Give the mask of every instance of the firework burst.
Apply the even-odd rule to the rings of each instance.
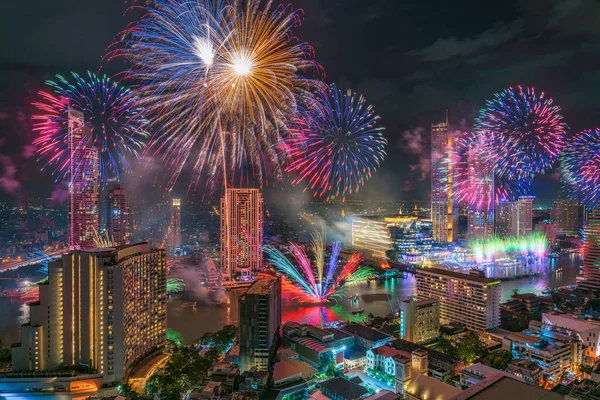
[[[372,106],[368,105],[363,97],[349,91],[345,96],[335,85],[321,90],[313,107],[309,111],[303,122],[299,124],[298,134],[289,140],[292,160],[287,170],[297,175],[292,184],[303,184],[318,197],[326,196],[330,199],[341,195],[344,201],[346,196],[355,192],[371,177],[385,157],[385,148],[387,141],[382,134],[383,128],[376,126],[379,118],[374,112]]]
[[[132,155],[137,158],[145,147],[144,141],[149,135],[144,129],[143,109],[139,105],[130,90],[109,79],[106,75],[99,75],[89,72],[85,77],[72,72],[70,77],[56,76],[56,80],[47,81],[50,91],[39,91],[40,100],[32,104],[41,112],[33,116],[34,130],[40,134],[34,141],[41,159],[47,162],[42,169],[49,168],[58,180],[68,174],[70,164],[68,114],[71,109],[83,112],[84,122],[80,129],[89,131],[92,135],[87,135],[89,142],[81,143],[81,146],[94,146],[99,150],[101,183],[105,184],[111,177],[119,181],[121,172],[131,173],[131,168],[126,155]]]
[[[524,88],[519,85],[516,89],[512,87],[494,95],[494,99],[488,101],[476,119],[476,131],[482,132],[486,137],[486,153],[495,165],[494,170],[497,175],[508,180],[530,180],[536,175],[549,169],[560,154],[566,141],[565,136],[567,128],[560,113],[560,108],[544,92],[538,93],[531,87]]]
[[[149,119],[157,133],[151,144],[151,149],[161,155],[170,172],[170,188],[174,185],[184,168],[189,164],[193,169],[192,185],[197,183],[205,174],[212,185],[222,173],[226,186],[229,179],[256,179],[261,185],[269,175],[279,179],[287,156],[286,138],[290,135],[289,126],[294,120],[298,109],[310,99],[310,93],[316,82],[305,77],[320,69],[313,60],[311,47],[294,39],[293,30],[300,24],[301,14],[287,6],[273,6],[271,2],[252,1],[190,0],[186,1],[156,0],[146,7],[146,16],[124,33],[123,47],[110,53],[110,57],[123,56],[131,63],[130,76],[139,82],[138,90]]]
[[[564,184],[570,196],[580,204],[590,208],[597,208],[600,203],[600,128],[581,131],[565,148],[561,159],[562,171],[561,176]]]
[[[316,233],[313,237],[312,249],[317,263],[313,266],[310,258],[298,244],[290,243],[288,249],[294,261],[289,259],[278,250],[270,246],[265,246],[264,250],[267,256],[267,260],[274,266],[276,270],[284,275],[283,288],[285,293],[291,294],[293,298],[301,303],[322,303],[338,300],[343,293],[346,285],[352,282],[363,282],[373,275],[373,270],[368,267],[361,267],[362,257],[357,253],[352,255],[342,268],[339,258],[341,247],[340,243],[333,243],[329,259],[326,263],[325,251],[326,247],[322,234]],[[314,269],[318,270],[315,276]]]

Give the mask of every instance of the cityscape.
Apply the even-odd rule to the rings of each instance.
[[[600,7],[592,0],[481,2],[348,1],[192,0],[62,0],[52,4],[37,0],[29,4],[12,4],[0,13],[3,44],[0,68],[0,399],[233,400],[450,400],[514,398],[600,400],[600,110],[595,103],[600,74]]]

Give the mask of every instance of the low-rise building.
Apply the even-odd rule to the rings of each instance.
[[[583,344],[587,350],[586,355],[595,358],[600,355],[600,321],[582,318],[570,314],[552,313],[544,313],[542,316],[542,327],[545,329],[570,335],[575,335]]]
[[[404,396],[405,400],[428,400],[432,399],[439,400],[449,400],[461,392],[461,390],[453,386],[440,381],[432,377],[424,375],[417,375],[411,382],[408,387]]]
[[[361,351],[353,351],[351,352],[346,352],[344,358],[344,365],[345,369],[350,370],[357,368],[364,367],[366,364],[366,353]]]
[[[349,323],[342,329],[355,337],[355,346],[364,351],[382,346],[390,342],[393,338],[392,336],[361,324]]]
[[[401,339],[397,339],[389,343],[391,347],[411,353],[413,362],[413,377],[417,374],[427,374],[441,380],[444,376],[449,376],[453,377],[458,375],[460,371],[464,366],[464,362],[460,358],[448,355],[439,351],[427,347],[423,345],[414,343]]]
[[[465,368],[460,371],[460,384],[463,389],[471,386],[480,382],[490,376],[498,374],[504,374],[504,372],[488,366],[478,363],[468,366],[470,367]]]
[[[451,400],[480,400],[503,399],[558,400],[564,400],[564,396],[545,390],[538,386],[527,383],[520,379],[509,374],[499,374],[493,375],[470,387],[456,394]]]
[[[359,400],[368,397],[368,390],[361,386],[342,377],[338,377],[320,383],[320,389],[323,394],[329,398],[335,400]]]
[[[412,377],[412,370],[413,356],[411,353],[393,348],[388,346],[383,346],[373,349],[367,350],[367,362],[366,366],[368,371],[377,372],[384,374],[384,376],[394,380],[395,391],[399,394],[403,394]]]
[[[536,363],[530,360],[521,359],[519,360],[514,360],[508,363],[507,370],[510,373],[526,381],[526,382],[538,385],[540,384],[542,373],[542,368]]]

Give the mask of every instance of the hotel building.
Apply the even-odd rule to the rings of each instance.
[[[247,371],[254,366],[261,371],[268,371],[270,349],[276,333],[280,328],[281,322],[281,279],[278,277],[258,280],[242,295],[238,299],[238,308],[240,359],[240,371]]]
[[[418,301],[412,299],[400,302],[399,314],[400,324],[400,338],[417,343],[422,343],[431,341],[439,336],[440,320],[440,311],[439,302],[435,299],[426,299]]]
[[[566,233],[577,234],[581,225],[581,209],[577,202],[573,200],[556,200],[553,204],[550,215],[551,222],[557,225],[558,231],[561,233]]]
[[[174,254],[175,250],[181,247],[181,199],[177,198],[173,198],[170,210],[170,220],[168,236],[168,241],[169,251],[170,255]]]
[[[443,322],[460,322],[470,329],[482,331],[500,326],[500,281],[486,278],[474,270],[471,274],[465,274],[438,268],[416,270],[417,288],[417,300],[423,300],[434,298],[440,303],[440,317]]]
[[[529,235],[533,232],[533,204],[534,196],[521,196],[515,201],[501,201],[497,207],[496,234],[503,237],[512,236],[517,238]]]
[[[238,278],[245,280],[249,278],[262,268],[263,224],[263,201],[262,196],[258,189],[240,189],[228,188],[221,200],[221,237],[220,244],[221,274],[224,279],[234,279]]]
[[[100,176],[99,167],[99,153],[93,142],[91,128],[85,125],[83,112],[68,108],[68,130],[69,168],[69,196],[68,223],[69,229],[68,244],[73,248],[95,248],[95,239],[100,230],[99,211],[99,180]]]
[[[49,264],[48,282],[40,286],[40,301],[30,304],[30,322],[21,327],[21,342],[12,348],[12,371],[47,371],[63,366],[87,366],[101,375],[105,383],[120,381],[125,377],[130,366],[166,340],[166,270],[165,251],[161,249],[151,249],[148,242],[114,248],[77,250],[59,260]]]
[[[583,265],[584,281],[580,282],[579,286],[586,289],[596,290],[600,290],[600,209],[589,211],[588,223],[584,229],[583,258]]]
[[[132,227],[131,214],[127,199],[127,195],[126,191],[118,185],[108,192],[106,208],[106,227],[108,235],[114,246],[119,246],[131,243],[132,231]]]

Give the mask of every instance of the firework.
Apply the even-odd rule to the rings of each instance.
[[[597,208],[600,203],[600,128],[585,130],[574,137],[570,143],[568,143],[561,158],[562,170],[561,176],[567,190],[571,197],[582,205],[592,209]]]
[[[80,129],[90,131],[89,142],[81,143],[81,146],[95,147],[99,150],[101,183],[105,184],[111,177],[119,181],[121,172],[131,173],[131,168],[126,155],[138,157],[145,146],[144,141],[149,135],[144,129],[143,111],[130,90],[109,79],[106,75],[97,75],[88,71],[87,77],[72,73],[70,77],[56,76],[56,80],[47,81],[50,91],[39,91],[40,101],[32,103],[41,113],[33,116],[34,130],[40,134],[33,142],[40,156],[46,163],[42,169],[49,168],[57,176],[57,180],[68,175],[70,162],[68,116],[69,108],[84,112],[84,124]]]
[[[184,291],[186,286],[186,285],[183,279],[176,277],[171,277],[167,279],[167,293],[170,294],[180,293]]]
[[[323,235],[318,234],[313,236],[312,250],[317,261],[314,269],[310,259],[301,247],[294,243],[289,243],[289,251],[294,261],[291,261],[278,250],[270,246],[266,246],[264,250],[270,263],[274,266],[276,270],[284,275],[283,290],[301,303],[322,303],[337,299],[342,295],[345,285],[354,282],[363,282],[373,275],[373,269],[366,267],[361,267],[362,257],[357,253],[352,255],[342,268],[339,258],[341,243],[333,243],[329,261],[325,264],[325,243],[323,243]],[[318,274],[313,273],[315,268]],[[318,267],[320,262],[323,267]]]
[[[312,49],[307,44],[296,42],[292,32],[300,22],[300,13],[287,6],[273,6],[271,1],[261,8],[261,1],[192,0],[183,2],[156,0],[146,7],[147,15],[125,33],[122,48],[113,51],[110,56],[124,56],[131,64],[130,74],[139,84],[138,90],[151,124],[158,132],[151,144],[153,151],[160,154],[170,171],[170,187],[174,184],[186,165],[193,167],[193,185],[206,173],[212,185],[222,173],[226,186],[228,180],[253,178],[262,183],[270,174],[279,180],[287,154],[286,138],[290,135],[289,124],[294,121],[298,109],[308,100],[315,81],[305,78],[310,72],[319,70],[312,58]]]
[[[531,87],[524,88],[520,86],[515,89],[511,87],[499,93],[495,94],[494,99],[488,101],[476,119],[476,130],[483,133],[487,138],[485,152],[494,164],[494,170],[497,175],[506,179],[515,180],[530,180],[536,175],[549,169],[558,157],[565,143],[565,136],[567,128],[560,113],[560,107],[554,105],[553,99],[546,96],[544,92],[538,93]]]
[[[346,195],[355,192],[371,177],[385,157],[385,148],[387,141],[382,134],[383,128],[377,126],[379,118],[374,112],[372,106],[368,105],[363,97],[349,91],[344,95],[334,84],[330,87],[320,91],[313,106],[307,111],[308,115],[298,127],[298,134],[289,139],[291,162],[287,170],[296,174],[293,184],[303,184],[318,197],[326,196],[330,198],[341,196],[345,200]]]
[[[475,258],[479,262],[486,260],[492,260],[503,257],[507,254],[521,253],[522,254],[532,254],[538,257],[543,257],[547,251],[548,245],[548,241],[545,235],[541,233],[536,232],[525,237],[519,238],[514,237],[500,238],[492,238],[478,239],[471,242],[470,246],[475,254]]]

